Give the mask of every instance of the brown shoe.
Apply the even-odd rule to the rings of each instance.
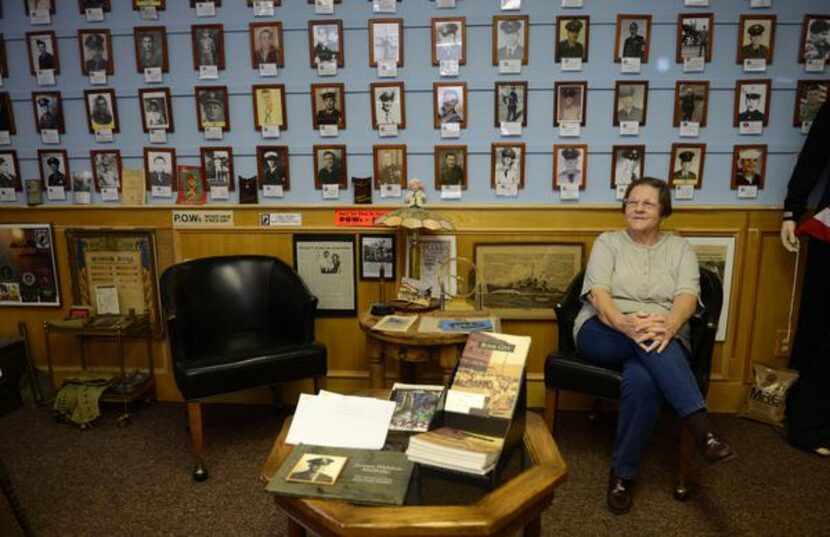
[[[621,515],[626,513],[631,509],[633,502],[632,491],[632,481],[617,477],[612,470],[609,476],[609,482],[606,499],[608,509],[615,515]]]
[[[706,434],[700,447],[702,458],[708,463],[712,463],[723,462],[734,459],[736,455],[729,445],[724,442],[717,434],[711,432]]]

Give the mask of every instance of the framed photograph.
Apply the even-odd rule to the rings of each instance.
[[[278,68],[284,68],[284,46],[282,22],[276,21],[271,22],[249,23],[249,34],[251,54],[252,68],[259,69],[261,65],[275,64]]]
[[[528,61],[529,19],[528,15],[505,15],[501,16],[493,16],[492,31],[492,65],[499,65],[499,61],[521,61],[522,65],[527,65]]]
[[[45,129],[51,129],[56,130],[61,134],[65,134],[65,127],[62,104],[62,100],[60,92],[54,91],[47,91],[45,92],[32,92],[32,101],[37,132],[40,133]]]
[[[374,184],[375,189],[380,189],[384,185],[399,185],[402,189],[406,187],[407,181],[407,150],[406,145],[400,144],[393,145],[377,145],[373,146]]]
[[[330,83],[326,84],[311,84],[312,114],[312,123],[314,130],[319,129],[320,125],[337,125],[338,129],[344,129],[346,126],[345,103],[345,91],[343,83]]]
[[[112,37],[109,29],[102,29],[88,30],[78,29],[78,38],[81,62],[81,70],[84,75],[88,75],[93,72],[103,71],[110,76],[114,74],[114,58],[112,50]]]
[[[617,14],[615,45],[615,62],[619,63],[624,58],[639,58],[642,64],[648,63],[650,43],[651,39],[651,27],[652,15],[645,15]]]
[[[824,15],[806,14],[803,21],[798,60],[800,64],[807,60],[816,60],[823,59],[830,63],[830,15]]]
[[[25,13],[28,17],[32,11],[44,10],[48,10],[51,15],[54,15],[56,12],[55,0],[23,0],[24,3]]]
[[[707,123],[709,94],[709,81],[676,81],[674,103],[673,126],[678,127],[684,122],[693,122],[698,123],[700,127],[705,127]]]
[[[372,117],[372,123],[373,129],[378,130],[381,125],[396,125],[399,130],[404,129],[406,124],[405,90],[403,82],[372,82],[370,86]]]
[[[216,127],[220,128],[224,131],[229,131],[231,127],[230,122],[228,95],[228,91],[226,86],[196,86],[194,90],[197,111],[198,125],[199,131],[203,131],[207,128]]]
[[[55,75],[60,75],[60,67],[57,40],[56,35],[54,31],[35,31],[26,33],[26,40],[27,44],[30,69],[30,73],[35,77],[38,71],[49,70],[53,70]]]
[[[142,8],[154,8],[158,11],[162,11],[166,9],[166,0],[132,0],[133,10],[136,11],[140,10]]]
[[[626,186],[635,180],[644,176],[645,145],[613,145],[612,152],[611,180],[610,185],[613,190],[620,186]]]
[[[669,176],[669,184],[672,188],[682,185],[692,185],[696,189],[701,189],[704,167],[706,143],[673,143],[671,150]]]
[[[198,3],[202,0],[190,0],[190,6],[191,8],[195,8],[197,7],[197,3]],[[222,5],[222,0],[209,0],[214,3],[216,7],[221,7]],[[277,1],[276,3],[275,1],[275,5],[278,5]]]
[[[62,304],[56,263],[52,228],[49,223],[0,223],[0,306],[47,306],[58,307]]]
[[[132,310],[138,314],[147,313],[155,336],[162,336],[163,326],[158,288],[158,276],[155,232],[151,229],[86,229],[67,229],[66,234],[73,299],[73,304],[87,306],[96,313],[96,287],[103,285],[115,286],[117,292],[119,308],[125,314]]]
[[[359,234],[360,260],[360,279],[365,280],[380,280],[382,275],[384,281],[396,281],[397,277],[396,270],[396,236],[391,234]]]
[[[773,64],[773,59],[776,15],[741,15],[738,30],[738,46],[736,64],[742,64],[747,59],[765,59],[767,64]]]
[[[582,269],[583,244],[533,243],[476,243],[474,247],[475,264],[484,283],[482,294],[482,305],[503,319],[554,319],[554,307],[563,296],[570,282]]]
[[[355,241],[353,235],[328,234],[324,235],[293,234],[294,267],[318,301],[317,314],[322,315],[355,315],[357,303],[355,265]]]
[[[432,298],[438,298],[441,293],[442,280],[439,273],[442,265],[448,265],[449,270],[445,274],[457,274],[457,265],[455,261],[457,254],[456,235],[436,234],[422,234],[418,239],[417,245],[420,249],[420,258],[418,268],[419,279],[426,283],[426,290]],[[412,265],[409,257],[412,250],[412,234],[406,234],[405,255],[405,267],[407,267],[407,276],[411,277],[408,270]],[[457,289],[456,279],[451,277],[443,279],[447,293],[454,295]]]
[[[200,70],[201,67],[215,67],[219,70],[225,70],[224,30],[222,24],[191,25],[191,34],[193,57],[193,64],[194,70]]]
[[[312,68],[317,68],[320,63],[327,62],[336,62],[337,67],[343,68],[344,64],[343,43],[343,28],[342,21],[338,19],[319,21],[312,20],[308,22],[309,48],[309,52]]]
[[[168,132],[174,132],[174,126],[172,108],[172,101],[169,88],[139,88],[139,98],[143,129],[145,133],[159,129]]]
[[[795,127],[803,128],[808,123],[811,125],[815,118],[821,105],[826,101],[830,92],[830,80],[798,80],[795,97],[794,116],[793,123]]]
[[[143,152],[144,168],[146,175],[146,187],[147,191],[152,191],[153,187],[163,187],[170,188],[171,192],[177,190],[176,172],[177,168],[176,155],[175,149],[171,148],[157,147],[145,147]]]
[[[22,191],[21,173],[16,150],[0,150],[0,189],[12,189],[19,192]]]
[[[590,17],[586,16],[558,16],[556,19],[556,41],[555,62],[560,64],[563,58],[580,58],[583,63],[587,62],[589,57],[588,53],[589,37]]]
[[[6,131],[11,135],[16,134],[16,123],[12,103],[8,92],[0,92],[0,131]]]
[[[253,7],[254,5],[254,0],[247,0],[247,7]],[[281,0],[273,0],[274,7],[275,6],[280,6],[281,4]]]
[[[209,187],[225,187],[229,190],[233,192],[235,183],[234,179],[233,152],[232,147],[224,147],[210,146],[210,147],[200,147],[200,159],[202,167],[202,173]]]
[[[114,88],[103,89],[84,90],[84,101],[85,101],[89,132],[93,133],[104,130],[108,130],[115,133],[120,132],[116,96]]]
[[[763,189],[766,175],[767,145],[757,145],[738,145],[734,146],[733,152],[731,189],[736,190],[742,186],[755,186],[759,190]]]
[[[695,13],[693,14],[679,14],[677,21],[676,63],[683,63],[686,59],[703,58],[706,63],[711,62],[714,30],[714,13]]]
[[[771,90],[771,79],[745,79],[736,81],[734,114],[733,119],[733,126],[738,127],[740,123],[761,121],[763,126],[768,126]]]
[[[434,150],[435,182],[435,189],[440,191],[445,187],[455,187],[459,185],[462,190],[466,190],[468,184],[467,175],[467,145],[437,145]]]
[[[105,188],[116,189],[120,192],[122,188],[122,162],[121,155],[119,150],[92,150],[90,154],[92,166],[94,186],[96,192],[100,192]]]
[[[284,191],[290,190],[290,183],[289,160],[288,146],[280,145],[261,145],[256,147],[257,166],[259,185],[260,190],[265,185],[282,186]]]
[[[466,128],[467,122],[467,82],[433,82],[434,108],[434,128],[439,129],[443,123],[456,123],[460,124],[460,128]]]
[[[441,17],[431,19],[432,65],[439,66],[441,61],[457,61],[459,65],[466,65],[466,17]]]
[[[167,37],[166,27],[162,26],[141,26],[133,28],[134,43],[137,71],[141,73],[150,68],[160,68],[163,73],[169,72]]]
[[[85,14],[87,9],[102,9],[102,11],[106,13],[111,11],[111,0],[78,0],[79,12],[81,15]]]
[[[554,126],[558,126],[563,122],[578,122],[581,126],[585,126],[586,118],[587,90],[587,82],[581,81],[556,81],[554,91]]]
[[[736,237],[696,236],[685,236],[695,250],[698,260],[699,266],[715,272],[721,279],[723,290],[723,305],[715,338],[716,341],[725,341],[729,317],[729,312],[731,301],[731,288],[733,276]]]
[[[279,127],[280,131],[287,130],[287,120],[285,98],[285,86],[282,84],[270,84],[268,85],[252,85],[254,123],[256,130],[261,130],[265,127]]]
[[[66,149],[38,149],[38,158],[40,177],[47,187],[63,187],[67,191],[71,189],[71,172],[69,168],[69,159]]]
[[[325,185],[339,185],[340,189],[345,189],[348,185],[346,145],[313,145],[314,161],[314,166],[315,188],[319,190]]]
[[[587,157],[588,155],[587,144],[554,144],[553,157],[554,162],[553,171],[553,190],[559,190],[562,184],[578,184],[580,190],[584,190],[586,185],[587,169]]]
[[[5,42],[4,34],[0,33],[0,74],[4,79],[9,77],[9,73]]]
[[[522,126],[527,126],[527,102],[528,86],[526,81],[518,81],[514,82],[495,82],[494,96],[495,100],[494,107],[494,126],[500,127],[501,123],[510,122],[521,122]]]
[[[377,67],[379,61],[390,62],[394,62],[397,67],[403,67],[404,60],[403,19],[397,18],[391,18],[389,19],[369,19],[369,61],[371,67]]]
[[[491,188],[494,189],[523,189],[525,181],[525,163],[526,147],[524,143],[516,142],[506,142],[504,143],[495,143],[491,144]]]
[[[621,121],[637,121],[641,127],[646,124],[647,110],[648,89],[649,85],[648,81],[616,81],[614,95],[614,109],[613,126],[619,126]]]

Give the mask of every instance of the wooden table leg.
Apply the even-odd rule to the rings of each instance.
[[[370,373],[370,387],[374,389],[381,389],[385,387],[385,352],[383,344],[372,338],[368,338],[367,342],[370,354],[370,361],[369,365]]]
[[[525,526],[523,533],[523,537],[540,537],[541,533],[541,516],[536,516],[531,519]]]
[[[449,384],[450,378],[463,349],[455,345],[446,345],[441,347],[440,346],[438,359],[439,365],[442,371],[443,383],[447,387]]]
[[[294,521],[293,519],[289,518],[287,527],[288,531],[288,537],[306,537],[306,533],[305,529]]]

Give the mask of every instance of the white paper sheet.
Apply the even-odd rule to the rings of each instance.
[[[301,394],[286,440],[287,444],[295,445],[301,443],[321,446],[380,450],[384,444],[396,402],[368,397],[346,396],[322,391],[320,396]]]

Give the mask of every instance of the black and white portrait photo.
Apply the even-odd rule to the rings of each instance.
[[[625,82],[617,81],[615,89],[615,111],[613,124],[616,126],[623,122],[638,122],[641,127],[646,124],[648,86],[648,82]]]
[[[157,188],[174,188],[176,183],[174,180],[175,162],[176,159],[174,150],[170,149],[157,149],[145,148],[144,157],[144,164],[146,172],[148,189]]]
[[[154,68],[159,68],[163,72],[168,72],[167,39],[166,28],[162,26],[157,27],[136,27],[134,30],[134,41],[137,70],[139,72],[143,72],[147,69]]]
[[[797,84],[794,120],[794,126],[801,127],[814,121],[819,110],[828,97],[828,92],[830,92],[830,82],[818,80],[799,80]]]
[[[586,169],[587,145],[582,144],[572,145],[564,145],[558,144],[554,146],[554,190],[560,189],[562,185],[578,185],[581,190],[585,187]]]
[[[403,82],[391,82],[389,83],[372,83],[371,86],[373,128],[377,129],[381,125],[396,125],[399,130],[405,128],[405,94]]]
[[[502,61],[508,60],[513,61],[518,61],[526,65],[528,61],[528,41],[529,17],[522,15],[514,16],[493,16],[493,65],[497,65]]]
[[[612,164],[611,187],[615,188],[628,185],[633,181],[642,177],[644,173],[645,145],[614,145],[612,151]]]
[[[439,191],[446,187],[459,187],[464,191],[467,187],[467,146],[455,146],[445,145],[435,147],[434,157],[435,171],[435,188]]]
[[[202,67],[215,67],[219,70],[223,70],[225,66],[224,49],[224,36],[222,24],[212,24],[210,25],[192,25],[191,30],[193,53],[193,61],[194,69],[198,70]]]
[[[776,15],[741,15],[739,26],[737,63],[740,64],[749,59],[754,60],[765,60],[767,64],[771,64],[773,59]]]
[[[821,60],[830,61],[830,15],[805,15],[803,25],[800,49],[799,60],[801,62],[808,60]]]
[[[443,61],[456,61],[460,65],[466,64],[466,45],[465,41],[466,33],[466,21],[463,17],[459,18],[446,17],[444,18],[434,18],[431,20],[432,36],[432,57],[433,65],[438,65]]]
[[[36,120],[36,126],[37,132],[41,133],[44,129],[49,130],[56,130],[60,133],[64,133],[64,127],[61,94],[58,92],[33,92],[32,97]]]
[[[342,36],[342,22],[338,20],[334,21],[309,21],[309,46],[310,50],[311,66],[316,68],[322,63],[334,63],[339,67],[343,67]]]
[[[314,145],[315,188],[322,189],[323,185],[338,185],[342,188],[347,188],[346,159],[346,149],[344,145]]]
[[[83,74],[88,75],[93,72],[104,72],[109,75],[114,74],[114,63],[112,55],[112,38],[109,30],[78,30],[78,36],[81,53],[81,65]]]
[[[556,56],[555,56],[556,62],[560,62],[566,58],[572,59],[578,58],[585,62],[588,60],[588,47],[590,19],[586,16],[570,17],[565,17],[561,16],[557,18]]]
[[[142,118],[145,133],[157,129],[168,131],[172,131],[172,113],[170,99],[169,89],[157,90],[143,88],[139,90],[139,98],[141,106]]]
[[[672,144],[669,173],[671,186],[692,186],[696,189],[699,189],[702,183],[705,154],[705,144],[680,144],[676,143]]]
[[[216,86],[206,87],[195,87],[195,96],[197,104],[197,109],[200,131],[209,128],[220,128],[224,131],[230,130],[230,120],[228,114],[228,101],[227,88],[224,86]]]
[[[527,82],[496,82],[494,94],[495,98],[495,126],[499,127],[501,123],[521,122],[523,126],[527,126],[527,113],[526,109],[527,101]]]
[[[585,114],[585,105],[587,93],[587,82],[561,82],[557,81],[555,84],[555,91],[554,95],[555,105],[555,112],[554,125],[557,126],[564,122],[576,122],[584,126],[586,121]]]
[[[16,151],[11,150],[0,151],[0,189],[10,189],[21,190],[21,184],[18,159]]]
[[[374,67],[378,65],[378,62],[392,62],[399,67],[403,65],[403,23],[402,19],[370,19],[369,24],[370,46],[370,66]]]
[[[265,186],[279,186],[288,191],[290,184],[290,180],[288,162],[288,150],[287,146],[257,146],[257,162],[259,183],[261,188]]]
[[[108,130],[114,132],[118,132],[119,130],[116,99],[114,90],[110,89],[104,89],[100,90],[85,90],[84,94],[87,114],[89,131],[92,133],[103,130]]]
[[[685,60],[696,58],[703,58],[706,62],[711,61],[712,53],[711,46],[712,32],[714,24],[712,14],[704,14],[696,15],[682,14],[678,16],[676,61],[681,64]]]
[[[435,128],[440,128],[442,124],[459,124],[460,128],[466,128],[466,83],[434,83],[434,108],[435,112],[434,121]]]
[[[46,31],[44,32],[26,32],[26,38],[29,53],[30,67],[30,71],[32,75],[36,75],[38,71],[53,70],[55,75],[60,74],[60,70],[56,36],[54,31]]]
[[[367,280],[378,280],[382,275],[384,280],[390,281],[394,281],[396,276],[395,271],[395,255],[396,251],[394,235],[374,235],[362,234],[360,237],[360,254],[361,278]]]
[[[119,150],[107,150],[105,151],[95,151],[91,152],[93,164],[93,176],[96,190],[100,191],[103,189],[121,189],[121,158]]]
[[[342,83],[335,83],[331,84],[312,84],[311,88],[313,128],[317,129],[322,125],[334,125],[341,129],[346,128],[345,107],[345,99],[344,101],[345,90]]]
[[[525,144],[521,143],[495,143],[491,145],[491,188],[498,190],[510,190],[523,188],[524,182]]]
[[[67,152],[64,150],[38,150],[38,157],[40,168],[40,174],[47,187],[64,187],[67,191],[71,186]]]
[[[742,187],[755,187],[760,190],[763,189],[766,171],[767,145],[736,145],[733,150],[732,176],[731,187],[733,190]]]
[[[407,170],[406,145],[377,145],[373,147],[374,180],[374,185],[376,189],[393,186],[405,187],[407,179]]]
[[[225,187],[232,191],[234,186],[233,177],[233,157],[232,148],[228,147],[202,147],[200,152],[203,174],[207,182],[209,187]]]
[[[733,125],[737,127],[740,123],[749,122],[761,122],[765,127],[768,122],[770,89],[771,85],[771,80],[767,79],[765,80],[740,80],[736,81],[735,99],[735,114]]]
[[[649,54],[649,47],[651,36],[651,15],[631,15],[617,14],[616,36],[615,61],[619,62],[623,58],[637,58],[643,63],[647,63]]]
[[[252,67],[257,69],[262,65],[272,64],[281,67],[284,65],[284,58],[282,40],[282,25],[278,22],[266,22],[264,23],[250,23],[249,28],[250,42],[252,57]]]
[[[698,123],[700,127],[705,127],[707,123],[707,115],[709,92],[709,81],[678,81],[676,84],[675,93],[674,118],[673,125],[677,127],[684,122],[689,122]]]

